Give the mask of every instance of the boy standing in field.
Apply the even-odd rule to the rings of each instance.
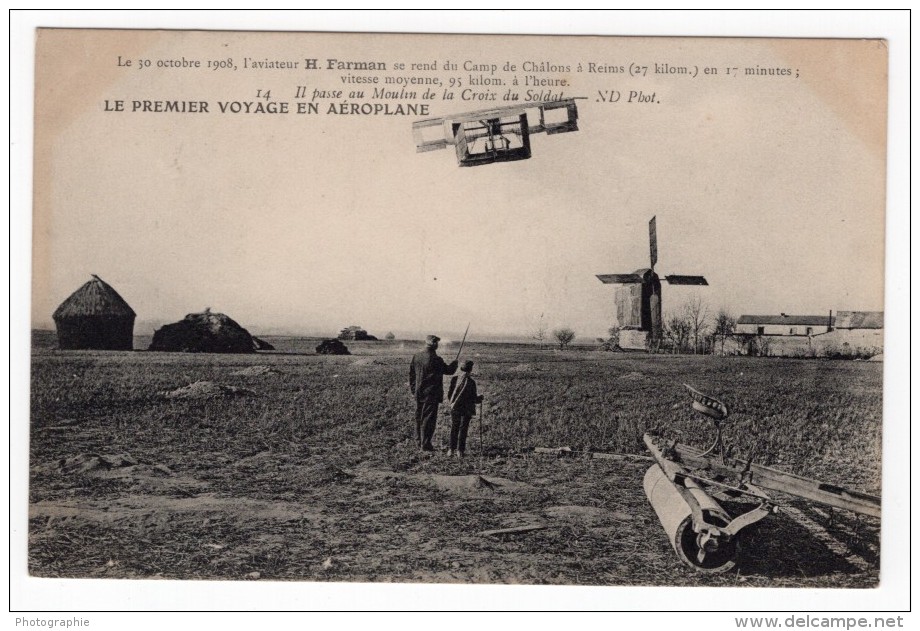
[[[439,405],[443,400],[443,375],[452,375],[456,372],[458,364],[457,359],[447,364],[436,352],[440,338],[429,334],[426,338],[426,349],[414,355],[410,365],[409,380],[410,388],[416,400],[416,437],[422,451],[434,451],[432,440],[435,430]]]
[[[476,404],[482,402],[483,397],[477,393],[477,386],[471,375],[474,363],[467,359],[461,368],[462,374],[452,378],[449,386],[448,397],[452,420],[448,456],[458,455],[462,458],[465,454],[468,429],[472,418],[476,413]]]

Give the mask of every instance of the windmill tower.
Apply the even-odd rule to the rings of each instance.
[[[616,291],[615,298],[617,309],[617,318],[620,328],[620,346],[625,349],[636,350],[656,349],[660,343],[662,332],[661,278],[657,274],[654,268],[658,259],[657,244],[656,219],[654,216],[649,223],[650,267],[623,274],[601,274],[596,276],[602,283],[620,285]],[[704,276],[676,275],[668,275],[662,278],[672,285],[709,285]]]

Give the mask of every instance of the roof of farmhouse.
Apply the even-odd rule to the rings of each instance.
[[[884,312],[880,311],[838,311],[836,327],[848,329],[880,329],[884,328]]]
[[[828,326],[829,320],[829,316],[825,315],[743,315],[738,318],[738,324],[773,325],[802,326]],[[831,317],[830,323],[833,327],[835,318]]]
[[[836,315],[830,318],[826,315],[743,315],[738,318],[737,325],[772,325],[801,326],[825,326],[829,324],[835,328],[850,329],[884,329],[884,311],[838,311]]]

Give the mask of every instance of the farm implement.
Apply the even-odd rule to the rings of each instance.
[[[879,518],[881,513],[880,498],[753,463],[753,454],[747,459],[733,458],[726,454],[722,439],[722,427],[728,417],[728,409],[722,402],[685,385],[691,395],[691,408],[716,423],[716,439],[705,452],[650,433],[644,434],[644,441],[656,462],[647,470],[643,485],[646,494],[680,560],[697,571],[712,573],[723,572],[735,566],[740,550],[738,538],[742,530],[779,511],[779,505],[767,492],[772,491],[831,507]],[[753,508],[735,516],[730,515],[714,498],[740,499]]]

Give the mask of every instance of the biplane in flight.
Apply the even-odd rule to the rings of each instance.
[[[539,133],[554,134],[578,131],[578,113],[574,98],[538,102],[467,112],[445,117],[420,120],[413,123],[413,134],[418,152],[437,150],[454,145],[459,166],[475,166],[499,162],[523,160],[531,157],[530,135]]]

